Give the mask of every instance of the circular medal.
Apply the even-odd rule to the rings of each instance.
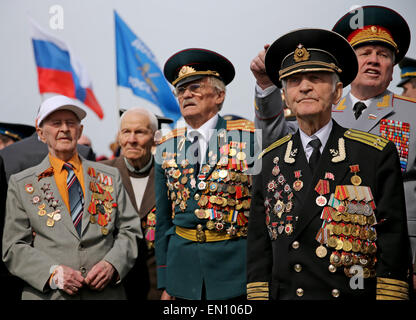
[[[353,185],[358,186],[362,183],[362,179],[357,175],[355,175],[351,177],[351,182]]]
[[[42,209],[41,208],[38,212],[39,217],[40,216],[44,216],[46,214],[46,210]]]
[[[96,223],[96,219],[94,215],[90,215],[90,223],[95,224]]]
[[[318,247],[317,247],[316,251],[316,255],[320,258],[324,258],[327,254],[327,250],[322,244]]]
[[[198,184],[198,189],[201,190],[205,190],[206,186],[206,183],[204,181],[200,181]]]
[[[32,194],[34,191],[34,189],[32,185],[30,184],[26,184],[25,187],[26,192],[30,194]]]
[[[297,180],[293,182],[293,189],[296,191],[300,191],[303,187],[303,182],[301,180]]]
[[[103,235],[107,235],[108,233],[108,229],[104,227],[103,228],[102,226],[101,231]]]
[[[223,169],[219,171],[219,177],[223,179],[227,177],[228,173],[228,171],[224,169]]]
[[[236,154],[236,158],[241,161],[245,160],[246,158],[246,154],[243,152],[241,151]]]
[[[181,179],[181,184],[184,185],[186,184],[188,180],[187,176],[183,176]]]
[[[208,230],[213,230],[215,228],[215,224],[214,221],[210,220],[206,223],[206,226]]]
[[[316,204],[321,207],[325,206],[327,203],[327,199],[323,196],[321,195],[317,197],[316,200]]]

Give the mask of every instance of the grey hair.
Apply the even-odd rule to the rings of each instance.
[[[121,123],[125,116],[129,113],[141,114],[141,115],[145,114],[148,118],[149,120],[150,128],[154,134],[158,129],[158,122],[157,118],[154,113],[146,109],[139,107],[134,107],[125,111],[121,116],[119,122],[119,128],[121,128]]]
[[[224,95],[226,92],[226,87],[224,82],[218,78],[213,76],[208,76],[207,79],[208,83],[209,83],[219,92],[224,92]],[[218,110],[219,112],[222,108],[224,100],[219,106],[218,104]]]

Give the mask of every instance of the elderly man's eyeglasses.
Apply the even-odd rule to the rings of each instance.
[[[192,84],[181,86],[177,86],[179,87],[175,88],[174,93],[176,97],[180,97],[188,90],[194,95],[200,95],[201,93],[201,89],[206,85],[203,83],[190,83]]]

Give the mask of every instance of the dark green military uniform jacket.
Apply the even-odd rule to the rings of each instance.
[[[202,164],[199,174],[196,173],[192,155],[193,151],[191,142],[187,140],[185,128],[174,130],[163,138],[157,149],[155,171],[156,209],[156,226],[155,247],[157,263],[158,287],[166,289],[171,296],[187,299],[228,299],[245,294],[246,280],[246,239],[250,200],[251,177],[248,171],[255,159],[254,142],[254,126],[252,122],[245,120],[226,121],[219,116],[216,131],[211,137],[206,155],[206,163]]]
[[[319,161],[319,165],[312,175],[302,145],[299,132],[284,137],[262,152],[262,173],[254,177],[248,236],[248,298],[255,299],[267,298],[278,299],[376,299],[376,291],[379,299],[408,298],[407,271],[410,259],[410,253],[406,222],[406,212],[399,160],[393,143],[371,134],[341,127],[334,121],[331,133]]]

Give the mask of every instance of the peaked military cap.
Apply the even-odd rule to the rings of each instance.
[[[12,123],[5,123],[1,122],[0,125],[0,134],[4,135],[14,140],[14,141],[18,141],[27,137],[33,134],[36,130],[34,126]]]
[[[396,56],[396,63],[400,62],[405,55],[409,47],[410,41],[410,30],[408,25],[402,16],[392,9],[381,6],[361,6],[349,12],[340,19],[338,21],[332,29],[346,38],[354,48],[364,45],[373,44],[380,44],[388,47],[393,50]],[[364,25],[355,27],[361,23]],[[360,20],[362,16],[362,21]]]
[[[266,72],[273,83],[281,88],[281,80],[293,74],[303,72],[316,72],[321,71],[334,72],[338,74],[344,87],[350,84],[356,76],[358,69],[358,62],[354,51],[350,44],[340,35],[332,31],[320,29],[300,29],[288,33],[279,38],[268,48],[265,59]]]
[[[397,86],[401,87],[407,82],[413,78],[416,78],[416,60],[406,57],[402,59],[402,60],[399,64],[399,66],[401,70],[401,80]]]
[[[233,80],[235,73],[234,67],[230,61],[223,56],[213,51],[197,48],[190,48],[177,52],[168,59],[164,67],[164,74],[167,80],[174,86],[199,79],[205,76],[214,76],[222,80],[227,85]]]

